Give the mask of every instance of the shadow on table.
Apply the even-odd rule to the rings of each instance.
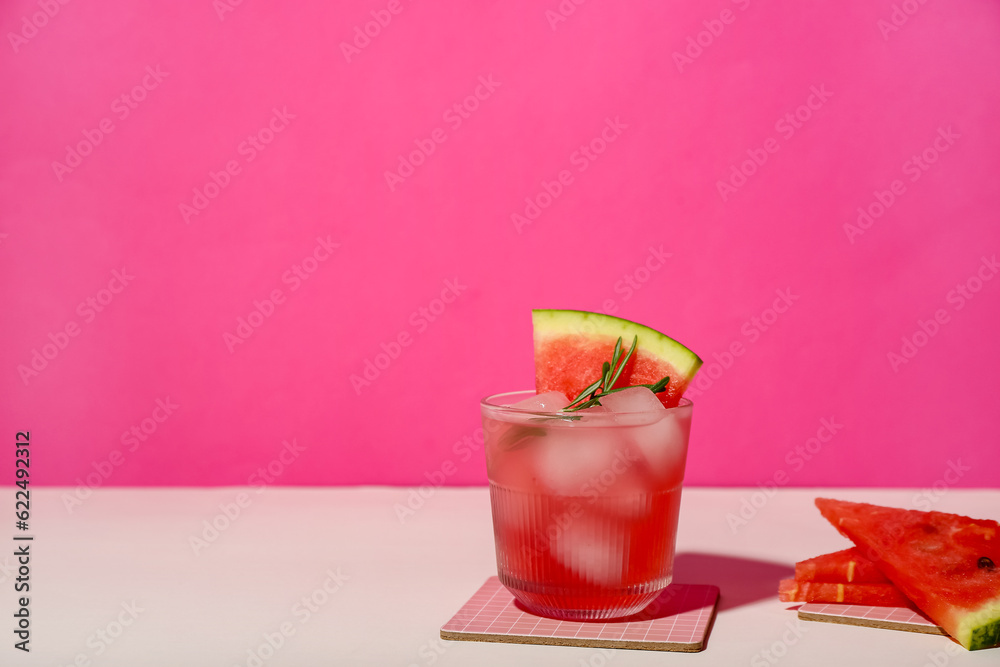
[[[794,577],[794,568],[789,565],[766,561],[716,554],[686,552],[675,555],[673,581],[678,583],[707,584],[718,586],[720,590],[720,598],[718,608],[720,612],[764,599],[777,597],[779,579]]]

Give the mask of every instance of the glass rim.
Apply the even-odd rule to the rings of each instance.
[[[526,408],[518,408],[493,402],[494,400],[523,394],[526,399],[531,395],[537,395],[536,391],[529,389],[504,392],[494,394],[484,397],[480,402],[481,408],[498,411],[504,413],[520,415],[545,416],[564,416],[568,414],[581,414],[579,413],[568,413],[561,411],[543,411]],[[606,413],[609,417],[615,415],[639,415],[658,414],[684,408],[692,408],[694,403],[691,399],[682,396],[678,405],[670,408],[647,410]],[[593,418],[605,413],[583,413]]]

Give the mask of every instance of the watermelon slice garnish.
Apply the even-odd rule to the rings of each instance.
[[[569,310],[533,310],[534,352],[537,392],[560,391],[572,400],[583,390],[600,378],[602,364],[610,360],[620,338],[627,346],[634,340],[638,341],[636,351],[614,384],[614,388],[644,384],[653,385],[668,375],[670,379],[665,391],[657,394],[665,407],[675,407],[703,361],[690,350],[673,339],[648,327],[623,319],[603,314]]]
[[[974,519],[954,514],[899,509],[866,504],[818,498],[814,501],[825,518],[854,543],[905,596],[964,647],[970,650],[981,649],[1000,644],[1000,525],[995,521]]]

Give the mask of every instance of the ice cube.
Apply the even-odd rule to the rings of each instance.
[[[541,446],[536,448],[537,475],[540,482],[557,494],[571,496],[582,496],[601,474],[623,466],[620,461],[628,461],[626,454],[627,442],[608,429],[561,427],[549,428],[546,437],[540,439]]]
[[[622,522],[602,520],[585,514],[575,517],[556,531],[553,541],[552,554],[568,569],[586,581],[603,586],[616,586],[622,583],[625,564],[625,539]]]
[[[612,412],[631,413],[665,410],[664,406],[652,391],[645,387],[630,387],[623,390],[609,394],[600,398],[601,404]]]
[[[680,484],[683,478],[690,424],[690,411],[682,410],[666,411],[660,419],[650,424],[630,428],[633,442],[641,452],[651,471],[659,482],[670,487]]]
[[[561,410],[570,404],[569,400],[562,392],[556,391],[551,391],[533,396],[513,404],[509,407],[520,409],[542,412],[555,412]]]
[[[690,409],[678,408],[667,410],[653,392],[644,387],[633,387],[611,394],[601,399],[602,404],[616,414],[616,422],[630,426],[629,430],[634,444],[640,450],[652,473],[660,484],[681,484],[686,454],[686,444],[690,427]]]

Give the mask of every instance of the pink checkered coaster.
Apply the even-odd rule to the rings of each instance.
[[[915,632],[930,634],[946,635],[942,628],[918,611],[908,608],[834,604],[808,603],[798,608],[798,615],[801,619]]]
[[[703,650],[715,612],[720,590],[715,586],[676,584],[670,586],[649,606],[657,610],[654,618],[643,618],[642,613],[617,621],[562,621],[534,615],[516,605],[512,595],[495,576],[489,578],[462,608],[441,629],[441,638],[453,640],[581,646],[693,652]]]

